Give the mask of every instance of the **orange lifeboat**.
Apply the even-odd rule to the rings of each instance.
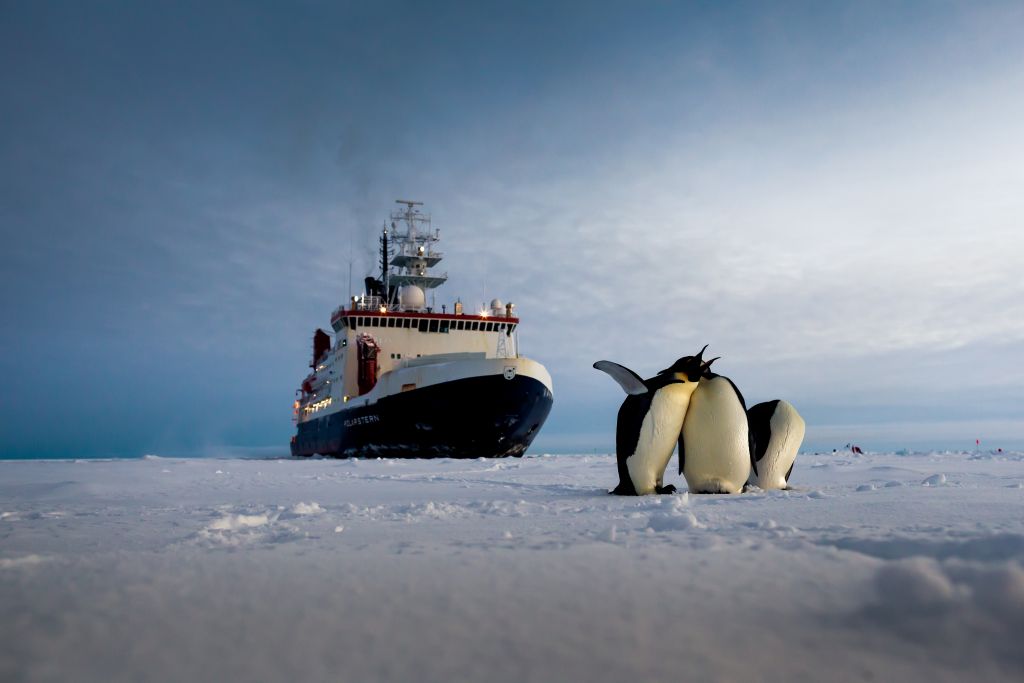
[[[375,339],[370,334],[362,333],[357,336],[358,360],[358,383],[359,395],[365,394],[372,390],[376,383],[378,370],[377,357],[381,350]]]

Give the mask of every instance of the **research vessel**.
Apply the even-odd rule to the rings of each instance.
[[[317,329],[313,335],[311,370],[297,390],[293,408],[297,431],[291,442],[292,456],[471,458],[522,456],[542,427],[553,404],[551,376],[542,364],[519,354],[519,321],[513,305],[496,299],[469,309],[460,299],[437,310],[435,292],[448,278],[435,270],[444,256],[438,249],[440,234],[417,201],[397,200],[400,207],[390,213],[390,226],[383,227],[380,238],[380,277],[366,277],[364,293],[355,296],[332,312],[330,330]]]

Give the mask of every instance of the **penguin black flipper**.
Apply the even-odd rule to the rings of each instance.
[[[610,361],[602,360],[594,363],[593,367],[608,374],[621,386],[626,393],[632,396],[644,394],[648,392],[648,388],[641,377],[631,370],[619,364]]]

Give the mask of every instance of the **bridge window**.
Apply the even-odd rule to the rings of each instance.
[[[428,319],[418,319],[418,328],[420,332],[426,332],[428,325]]]
[[[473,321],[472,323],[471,330],[474,331],[478,330],[479,322],[477,321]]]
[[[450,321],[446,320],[440,320],[440,327],[439,331],[442,333],[449,333]]]
[[[429,321],[429,331],[432,332],[438,332],[438,323],[439,321],[435,319]]]

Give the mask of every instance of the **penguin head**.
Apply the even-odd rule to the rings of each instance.
[[[671,375],[674,381],[695,383],[699,381],[701,377],[708,373],[710,365],[717,358],[710,361],[704,361],[702,357],[707,346],[706,344],[696,356],[687,356],[680,358],[669,367],[659,372],[659,375]]]

